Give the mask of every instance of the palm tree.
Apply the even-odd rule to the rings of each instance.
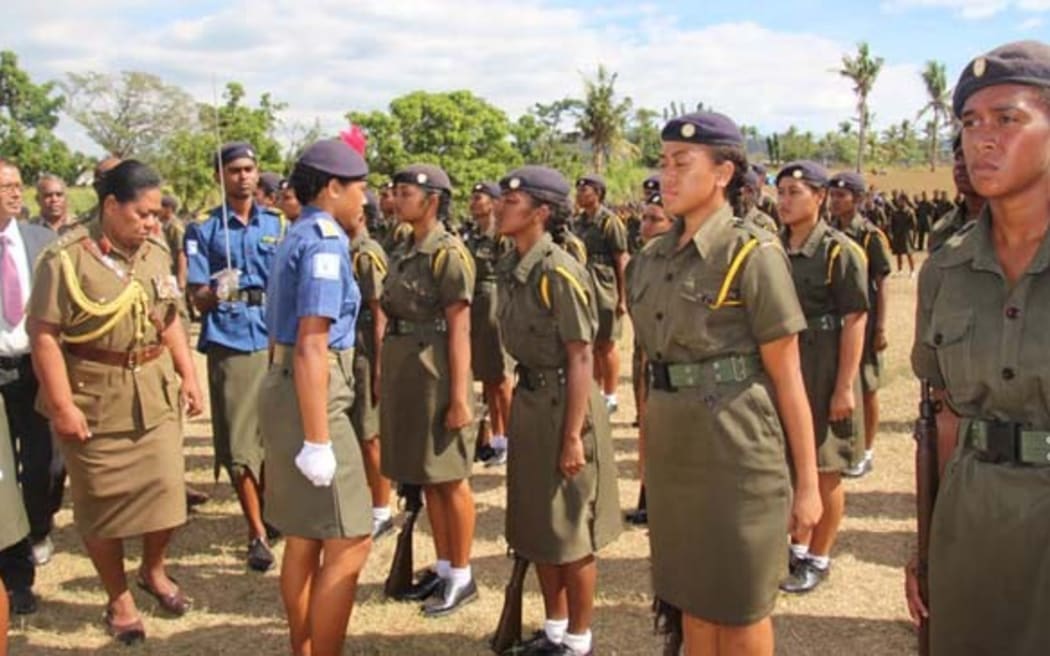
[[[618,76],[615,72],[610,74],[604,66],[600,65],[595,79],[584,78],[584,99],[578,105],[577,126],[583,138],[591,142],[593,166],[596,172],[602,173],[609,159],[616,155],[627,154],[633,149],[626,137],[626,126],[632,110],[632,102],[630,98],[617,99],[615,93],[615,83]]]
[[[951,100],[951,90],[948,88],[944,63],[933,60],[929,60],[921,74],[929,100],[917,114],[917,119],[927,114],[930,118],[929,135],[929,162],[931,171],[935,170],[938,151],[938,139],[942,118],[944,124],[950,123],[952,119]]]
[[[863,167],[863,147],[865,143],[869,115],[867,100],[885,60],[881,57],[872,57],[867,42],[859,42],[856,57],[842,56],[842,68],[837,70],[840,75],[850,79],[853,83],[853,90],[857,98],[858,128],[858,147],[856,167],[857,172],[861,172]]]

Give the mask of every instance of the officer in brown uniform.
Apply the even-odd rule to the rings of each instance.
[[[75,522],[108,595],[106,623],[111,634],[123,643],[143,640],[144,628],[125,579],[122,539],[143,535],[143,557],[137,583],[168,612],[181,616],[191,604],[165,571],[164,554],[174,529],[186,521],[180,415],[183,404],[191,417],[202,412],[202,400],[182,323],[177,320],[178,290],[170,271],[172,261],[163,241],[149,237],[161,208],[160,178],[142,163],[127,159],[107,174],[100,194],[101,220],[70,231],[53,244],[41,259],[29,307],[34,367],[41,375],[40,404],[60,444],[69,474]]]
[[[467,439],[472,417],[470,346],[470,305],[474,294],[475,273],[473,259],[461,241],[445,229],[442,221],[449,216],[452,188],[448,175],[437,166],[419,164],[406,167],[394,176],[397,217],[412,230],[411,240],[401,243],[394,252],[380,302],[389,319],[382,349],[382,398],[380,422],[383,474],[395,482],[422,485],[437,555],[436,569],[426,572],[415,589],[429,597],[423,609],[428,618],[448,615],[478,597],[469,562],[476,516],[469,481],[472,465],[472,440]],[[412,403],[412,412],[405,412],[405,403]]]
[[[887,210],[892,253],[896,258],[898,274],[903,270],[903,259],[907,259],[910,275],[914,275],[914,261],[912,253],[912,237],[916,227],[915,213],[905,195],[901,193],[894,193],[892,201]]]
[[[626,312],[625,281],[624,277],[628,254],[626,229],[621,220],[603,204],[606,192],[605,181],[599,176],[591,174],[578,179],[576,185],[576,201],[581,211],[575,218],[574,230],[587,249],[587,268],[593,279],[597,294],[599,326],[594,342],[595,377],[599,382],[610,414],[615,413],[618,406],[616,392],[619,374],[619,355],[616,343],[622,331],[622,317]]]
[[[1001,46],[967,63],[954,90],[953,111],[962,124],[962,145],[972,185],[988,201],[982,216],[954,236],[928,259],[920,276],[916,330],[911,360],[914,372],[934,389],[939,458],[942,474],[930,528],[928,600],[919,599],[909,567],[909,607],[915,619],[928,611],[931,655],[988,654],[1015,656],[1046,653],[1050,640],[1050,548],[1050,353],[1045,330],[1050,317],[1050,84],[1050,44],[1026,40]]]
[[[978,194],[970,179],[962,149],[961,132],[953,138],[953,153],[954,157],[953,178],[957,191],[963,198],[962,206],[952,208],[938,218],[934,223],[929,236],[928,247],[931,253],[937,250],[949,239],[966,225],[979,217],[985,206],[985,199]]]
[[[587,271],[569,255],[554,245],[545,229],[551,216],[569,212],[569,185],[559,173],[546,167],[526,166],[510,172],[500,181],[504,196],[500,211],[500,232],[514,239],[515,251],[502,266],[500,320],[507,346],[519,365],[511,417],[513,434],[522,436],[508,456],[506,538],[514,552],[536,564],[546,612],[544,631],[526,647],[525,653],[579,656],[592,653],[591,621],[598,573],[594,553],[619,536],[620,525],[615,461],[608,418],[592,372],[590,343],[597,330],[596,302]]]
[[[737,215],[759,227],[773,233],[778,232],[778,226],[775,220],[758,206],[758,202],[761,198],[762,182],[755,170],[750,170],[744,174],[739,203],[739,207],[734,210]]]
[[[484,459],[487,467],[506,463],[509,412],[512,392],[510,376],[513,364],[504,346],[498,319],[499,291],[496,267],[498,260],[513,249],[512,241],[500,235],[496,228],[495,204],[500,197],[500,186],[491,182],[478,182],[473,187],[470,208],[474,226],[465,239],[465,244],[474,257],[476,272],[474,299],[471,305],[471,361],[475,380],[482,382],[491,428],[491,438]]]
[[[758,163],[750,165],[750,171],[754,173],[758,179],[759,197],[757,203],[757,207],[764,213],[778,223],[779,221],[776,198],[766,188],[768,180],[767,176],[768,172],[767,167]]]
[[[351,419],[361,447],[365,470],[372,497],[373,540],[392,532],[393,528],[390,506],[391,484],[381,473],[381,451],[379,439],[380,415],[381,345],[388,321],[380,303],[389,264],[386,253],[369,232],[367,217],[373,210],[378,214],[377,198],[368,190],[363,215],[348,222],[347,230],[350,240],[352,269],[361,294],[361,309],[357,316],[354,356],[354,400],[351,409]]]
[[[863,394],[864,456],[853,465],[842,472],[845,477],[861,477],[873,469],[873,445],[877,431],[879,414],[878,393],[883,365],[883,353],[888,345],[886,333],[887,298],[885,280],[892,270],[889,241],[881,230],[858,212],[866,190],[864,178],[853,172],[842,172],[832,177],[829,184],[829,209],[834,226],[854,240],[863,249],[867,262],[868,297],[869,301],[860,379]]]
[[[296,221],[299,217],[302,211],[302,207],[295,195],[295,192],[287,179],[282,179],[280,185],[277,203],[277,207],[287,221],[292,222]]]
[[[796,292],[807,321],[807,329],[798,337],[803,378],[813,418],[823,515],[810,536],[794,541],[790,554],[790,575],[781,585],[782,590],[793,593],[810,592],[825,579],[830,567],[830,555],[845,508],[845,492],[841,482],[841,472],[859,460],[861,417],[859,399],[861,392],[858,374],[862,354],[868,305],[867,264],[861,247],[843,233],[827,225],[820,217],[826,195],[828,176],[824,168],[814,162],[802,160],[787,164],[777,175],[778,211],[782,225],[780,238],[789,256]]]
[[[721,114],[701,112],[674,118],[662,129],[661,186],[665,210],[679,218],[673,228],[643,248],[629,294],[632,316],[645,352],[651,359],[652,382],[646,417],[646,474],[654,592],[656,596],[682,610],[686,653],[718,653],[718,644],[736,643],[743,653],[773,653],[771,614],[784,568],[784,527],[797,537],[808,532],[820,515],[812,421],[801,375],[797,341],[806,324],[792,284],[787,257],[775,236],[733,216],[730,201],[735,199],[747,168],[744,140],[735,123]],[[795,468],[793,496],[786,450]]]

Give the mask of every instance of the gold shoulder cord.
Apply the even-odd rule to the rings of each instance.
[[[82,289],[72,262],[65,250],[59,252],[60,262],[64,281],[69,291],[72,302],[86,314],[83,318],[72,323],[73,328],[92,318],[108,318],[98,329],[82,335],[70,335],[63,332],[63,339],[70,343],[77,344],[93,341],[110,332],[117,323],[131,312],[135,326],[135,335],[137,343],[144,340],[148,323],[148,313],[149,297],[139,281],[133,279],[113,301],[106,303],[99,303],[89,298]]]
[[[739,306],[743,304],[743,300],[727,300],[733,283],[739,274],[740,269],[743,265],[747,255],[759,245],[759,240],[756,238],[751,238],[732,259],[730,266],[724,279],[718,295],[714,303],[708,305],[710,309],[715,310],[725,306]]]

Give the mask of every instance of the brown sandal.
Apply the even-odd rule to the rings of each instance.
[[[145,641],[146,637],[143,623],[140,617],[126,624],[119,625],[114,622],[112,609],[107,608],[104,619],[108,634],[117,641],[126,646],[130,646]]]
[[[180,588],[176,587],[175,591],[166,595],[161,594],[150,586],[140,572],[138,580],[138,586],[144,591],[156,599],[162,609],[175,616],[180,617],[186,614],[192,608],[192,601],[184,595]],[[173,578],[169,576],[169,580],[177,585],[177,581]]]

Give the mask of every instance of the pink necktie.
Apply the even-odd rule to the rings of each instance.
[[[3,315],[6,322],[9,326],[14,327],[20,323],[24,314],[24,301],[22,297],[22,291],[14,258],[11,252],[12,241],[6,236],[0,236],[3,251],[0,257],[0,279],[2,279],[3,305]]]

